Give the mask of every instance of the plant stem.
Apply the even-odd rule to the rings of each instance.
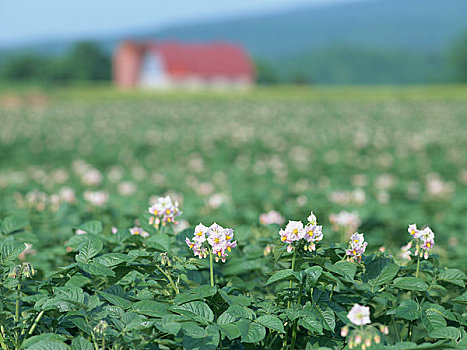
[[[420,257],[421,256],[417,255],[417,261],[416,276],[414,277],[418,278],[419,271],[420,261]]]
[[[292,271],[294,271],[296,258],[296,249],[294,249],[294,253],[293,254],[291,267]],[[284,350],[287,348],[287,332],[284,336],[283,347]],[[289,309],[291,303],[290,298],[287,303],[287,309]],[[293,282],[291,280],[289,284],[289,289],[293,288],[292,287]],[[295,322],[294,320],[294,324],[295,326]]]
[[[17,288],[16,300],[15,313],[15,322],[19,322],[19,315],[20,297],[21,285],[19,281]]]
[[[0,332],[0,345],[3,350],[8,350],[8,347],[6,345],[4,341],[3,335]]]
[[[103,333],[102,342],[102,350],[105,350],[105,336]]]
[[[213,256],[211,251],[209,249],[210,265],[210,277],[211,285],[213,288],[215,284],[214,283],[213,263]]]
[[[297,333],[297,327],[298,325],[297,318],[294,322],[293,326],[292,335],[291,345],[290,349],[293,350],[295,346],[296,337]],[[302,288],[300,288],[298,298],[297,305],[300,305],[301,302]]]
[[[174,290],[176,294],[179,294],[179,289],[173,281],[170,275],[166,272],[160,266],[156,265],[156,266],[159,270],[160,271],[167,277]]]
[[[28,333],[28,335],[32,335],[38,323],[43,315],[45,310],[42,310],[38,315],[35,320]]]

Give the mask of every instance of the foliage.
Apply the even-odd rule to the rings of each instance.
[[[42,56],[32,53],[26,53],[19,55],[10,56],[5,59],[0,68],[0,78],[9,81],[28,81],[62,82],[71,81],[108,81],[111,77],[111,64],[110,57],[102,51],[98,45],[91,42],[78,42],[71,48],[70,52],[62,57],[50,57]]]
[[[467,82],[467,32],[463,37],[459,39],[457,43],[452,47],[450,54],[450,61],[456,72],[456,77],[459,82]]]

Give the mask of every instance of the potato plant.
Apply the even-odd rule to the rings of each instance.
[[[467,347],[466,274],[458,269],[448,269],[440,265],[437,256],[422,246],[422,236],[428,228],[417,230],[415,224],[409,227],[408,240],[414,238],[413,247],[407,248],[412,260],[402,264],[386,252],[367,253],[364,234],[353,234],[348,245],[327,242],[326,231],[311,212],[305,225],[299,221],[290,221],[283,230],[277,225],[269,225],[256,232],[245,229],[225,229],[215,223],[209,227],[202,225],[176,233],[172,229],[181,210],[167,198],[162,199],[139,217],[140,227],[107,231],[99,220],[88,221],[75,228],[76,234],[68,239],[59,259],[68,263],[45,275],[27,262],[20,262],[19,257],[25,248],[27,222],[12,216],[4,218],[1,223],[2,237],[0,246],[1,280],[1,349],[326,349],[434,349],[463,348]]]

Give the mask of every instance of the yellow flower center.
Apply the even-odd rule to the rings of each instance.
[[[354,242],[357,243],[360,241],[358,239],[354,239]]]
[[[221,256],[221,252],[219,250],[218,254],[219,258]]]
[[[429,241],[427,244],[428,249],[429,248],[431,247],[431,243]]]
[[[214,240],[215,243],[219,243],[220,242],[219,238],[216,237]]]
[[[231,247],[229,247],[231,246],[227,247],[227,249],[230,253],[231,251]]]
[[[286,236],[282,236],[281,240],[284,241],[287,239]]]
[[[166,211],[166,214],[170,214],[170,210],[168,208]]]
[[[202,236],[202,232],[200,231],[201,232],[197,232],[196,235],[201,236]]]
[[[298,229],[294,229],[293,232],[294,234],[298,234]]]
[[[227,235],[226,238],[228,240],[232,239],[231,238],[231,237]]]

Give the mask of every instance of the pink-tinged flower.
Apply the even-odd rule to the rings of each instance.
[[[139,235],[143,237],[147,237],[150,235],[141,228],[136,226],[134,227],[129,229],[131,235]]]
[[[195,227],[195,232],[193,240],[199,243],[206,241],[206,236],[205,236],[209,229],[209,228],[204,225],[200,223],[200,224]]]
[[[304,237],[305,233],[303,223],[300,221],[289,221],[285,229],[285,231],[287,234],[287,241],[290,242],[296,241]]]
[[[262,225],[266,225],[275,224],[281,225],[284,223],[284,219],[280,214],[280,213],[274,210],[272,210],[268,212],[260,215],[259,220]]]
[[[87,201],[94,206],[99,207],[103,207],[106,203],[108,200],[108,195],[106,192],[100,191],[85,191],[84,193],[84,197],[86,201]]]
[[[416,224],[410,224],[408,228],[408,231],[414,238],[418,238],[419,231],[416,226]]]
[[[349,329],[347,327],[343,327],[341,330],[341,335],[342,337],[346,337],[348,335]]]
[[[335,231],[342,231],[350,235],[351,233],[356,231],[361,224],[361,220],[356,212],[341,211],[340,213],[330,215],[329,219],[332,225],[332,229]]]
[[[362,256],[365,251],[367,246],[367,242],[364,241],[364,238],[363,234],[360,234],[356,232],[350,238],[349,247],[346,251],[347,259],[350,261],[355,261],[360,262]]]
[[[155,204],[148,208],[148,212],[153,215],[152,221],[157,227],[160,222],[163,225],[174,223],[176,224],[175,218],[181,214],[180,210],[179,210],[177,201],[173,202],[169,196],[161,197],[157,198],[157,202]]]
[[[369,307],[366,307],[358,304],[354,304],[354,305],[347,315],[347,318],[354,324],[358,326],[359,326],[372,323],[371,322],[370,317],[370,311]]]
[[[76,229],[75,232],[78,236],[79,235],[87,234],[87,232],[81,229]]]

